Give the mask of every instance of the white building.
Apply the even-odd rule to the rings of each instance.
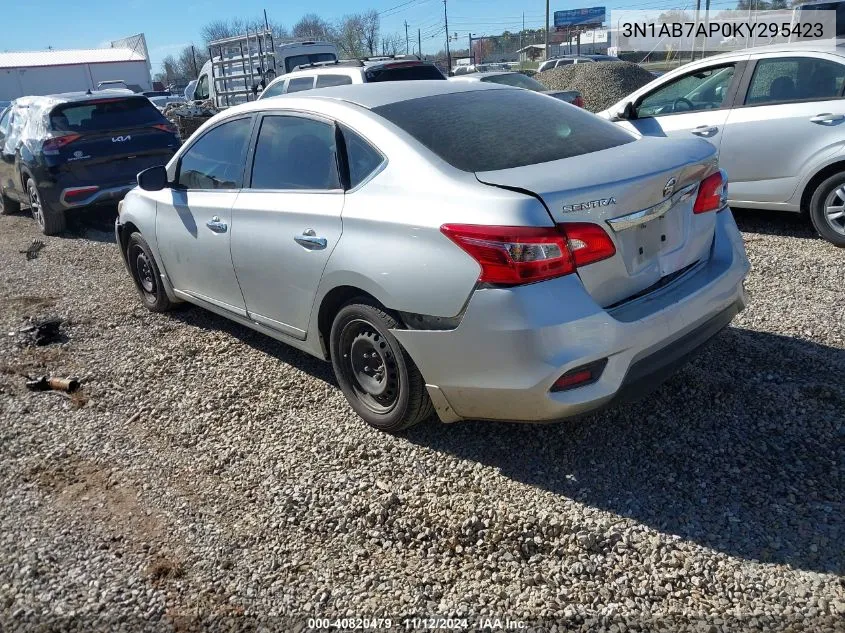
[[[133,47],[124,47],[89,49],[35,51],[0,53],[0,101],[7,101],[23,96],[51,94],[76,91],[95,90],[99,81],[122,80],[130,87],[151,90],[150,66],[146,53],[146,46],[142,36],[133,36],[139,44]]]

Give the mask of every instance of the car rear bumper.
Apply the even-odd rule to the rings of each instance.
[[[60,194],[58,201],[61,207],[65,209],[72,209],[93,206],[99,204],[116,203],[123,199],[128,192],[135,187],[136,182],[131,183],[102,187],[87,194],[79,195],[74,195],[77,190],[85,189],[82,187],[72,187],[63,189]]]
[[[608,311],[595,304],[575,274],[540,283],[512,288],[491,288],[475,290],[458,328],[446,331],[398,330],[393,331],[422,372],[439,415],[445,421],[476,419],[547,421],[572,417],[644,393],[656,387],[745,307],[743,281],[749,269],[741,237],[729,209],[718,214],[715,236],[709,259],[697,265],[662,288]],[[565,391],[551,392],[551,387],[563,373],[606,358],[605,368],[596,382]]]

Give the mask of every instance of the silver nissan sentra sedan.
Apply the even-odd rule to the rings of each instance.
[[[730,321],[745,305],[743,282],[749,268],[741,237],[726,203],[726,175],[718,168],[715,150],[707,141],[640,138],[575,106],[525,90],[485,84],[425,81],[336,87],[262,100],[225,110],[198,130],[167,165],[143,171],[122,205],[116,225],[118,244],[146,308],[163,312],[179,301],[191,302],[331,362],[340,388],[358,414],[376,428],[394,433],[436,413],[441,420],[484,419],[532,421],[559,420],[649,391]]]

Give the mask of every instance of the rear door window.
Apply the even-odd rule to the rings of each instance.
[[[331,190],[340,188],[336,158],[335,127],[324,122],[302,117],[269,115],[263,117],[254,155],[250,187],[254,189],[297,190]]]
[[[839,98],[842,94],[845,81],[845,65],[824,59],[807,57],[761,59],[757,62],[745,101],[745,105],[758,105],[799,101],[826,100]]]
[[[316,84],[316,88],[336,86],[343,85],[352,84],[352,78],[347,75],[322,74],[317,76]]]
[[[635,138],[622,128],[581,109],[530,91],[518,89],[503,89],[452,93],[407,100],[372,108],[374,112],[400,127],[441,158],[458,169],[471,172],[505,169],[547,162],[595,152],[632,142]]]
[[[50,124],[52,129],[58,131],[87,132],[101,132],[129,128],[145,127],[166,122],[163,116],[149,100],[145,98],[115,99],[107,99],[66,104],[55,107],[50,114]]]
[[[314,84],[314,76],[309,77],[302,77],[292,78],[289,80],[286,92],[290,93],[312,89]]]
[[[247,117],[226,122],[213,128],[204,134],[183,154],[179,161],[178,185],[185,189],[240,189],[244,167],[245,153],[252,127],[252,117]]]

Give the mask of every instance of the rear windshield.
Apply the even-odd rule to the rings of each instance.
[[[165,118],[147,98],[117,98],[64,104],[54,108],[50,114],[50,122],[52,130],[81,132],[96,131],[103,131],[135,127],[142,127],[164,122]]]
[[[541,83],[521,73],[514,72],[500,75],[494,75],[482,78],[481,81],[487,83],[494,83],[527,89],[538,92],[547,90]]]
[[[336,55],[332,53],[313,53],[290,56],[285,59],[285,68],[286,72],[292,72],[297,66],[317,63],[322,62],[330,62],[337,61]]]
[[[547,162],[586,154],[618,146],[633,141],[634,137],[621,128],[586,111],[556,99],[525,90],[479,90],[438,95],[398,102],[374,108],[373,111],[400,127],[444,160],[459,169],[470,172],[499,170]]]
[[[389,66],[367,70],[367,82],[399,81],[426,80],[446,80],[444,76],[434,65],[428,64],[415,64],[417,65],[397,66]]]

